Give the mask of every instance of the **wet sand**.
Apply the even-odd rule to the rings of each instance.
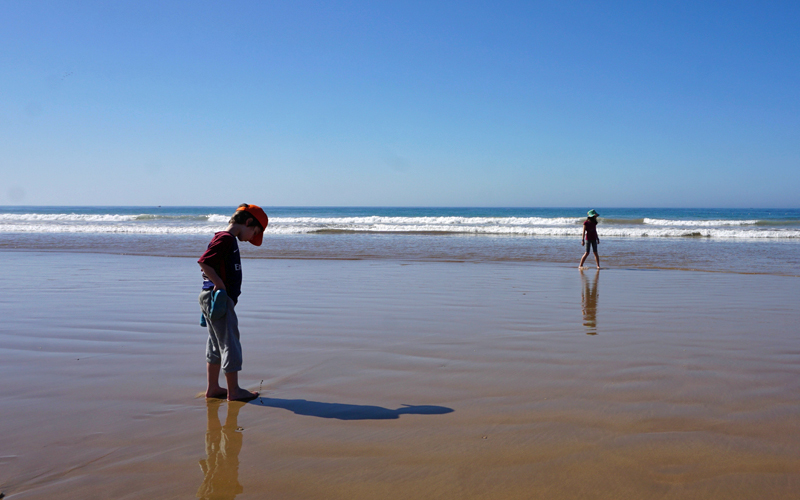
[[[574,237],[533,237],[387,233],[288,235],[268,233],[268,243],[260,247],[241,246],[242,257],[254,259],[331,260],[378,260],[430,262],[438,261],[484,263],[516,263],[572,267],[577,264],[584,249],[580,245],[580,230],[576,229]],[[760,239],[744,240],[695,237],[670,238],[660,237],[635,238],[611,237],[603,240],[599,248],[603,264],[615,268],[704,271],[729,273],[778,275],[800,277],[800,254],[796,239]],[[211,235],[162,235],[38,233],[0,233],[0,251],[93,253],[102,254],[197,258],[197,253],[207,246]]]
[[[199,273],[194,259],[80,254],[0,252],[7,285],[0,301],[0,462],[0,490],[10,498],[278,498],[282,499],[467,498],[666,498],[796,498],[800,487],[800,370],[798,277],[605,268],[599,272],[540,264],[439,262],[244,260],[245,283],[238,311],[245,355],[242,385],[265,396],[249,404],[209,401],[195,396],[204,388],[204,330],[198,324]]]

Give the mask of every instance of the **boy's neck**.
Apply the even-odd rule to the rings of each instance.
[[[224,230],[229,233],[234,237],[238,237],[240,233],[242,228],[242,224],[231,224]]]

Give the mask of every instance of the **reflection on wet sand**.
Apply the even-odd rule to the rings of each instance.
[[[243,488],[238,479],[239,455],[242,445],[242,434],[237,422],[239,412],[244,403],[227,402],[227,413],[224,427],[220,423],[218,411],[223,401],[210,399],[207,402],[207,429],[205,437],[205,443],[207,458],[198,462],[204,474],[204,479],[197,493],[197,498],[204,499],[233,499],[239,494],[243,492]]]
[[[582,268],[580,271],[583,284],[582,291],[582,303],[583,325],[587,329],[586,333],[589,335],[597,335],[597,319],[596,321],[598,293],[599,270],[595,271],[593,280],[586,276]]]

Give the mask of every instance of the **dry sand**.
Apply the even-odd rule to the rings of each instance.
[[[204,388],[204,330],[198,324],[199,271],[193,259],[79,254],[1,252],[6,286],[0,300],[0,489],[10,500],[40,498],[215,498],[336,499],[699,498],[797,498],[800,487],[800,369],[798,279],[791,277],[614,269],[597,272],[545,265],[443,262],[246,260],[244,291],[238,308],[245,358],[241,380],[248,389],[262,389],[264,397],[249,404],[215,402],[195,397]]]

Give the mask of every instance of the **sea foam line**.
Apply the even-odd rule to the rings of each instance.
[[[23,214],[5,213],[7,214],[0,214],[0,223],[7,222],[51,222],[55,223],[66,222],[89,222],[94,223],[117,222],[143,222],[165,220],[180,222],[182,221],[219,222],[227,222],[231,217],[217,214],[201,215],[173,215],[151,214],[84,214],[68,213],[46,214],[27,213]]]
[[[187,235],[196,234],[207,234],[222,230],[224,226],[195,225],[191,226],[169,226],[135,225],[87,224],[83,225],[53,224],[40,225],[24,224],[0,224],[0,233],[69,233],[84,234],[88,233],[107,234],[140,234],[144,235],[175,234]]]
[[[460,226],[563,226],[573,227],[582,223],[583,217],[465,217],[461,216],[415,217],[383,216],[364,216],[362,217],[273,217],[270,222],[284,225],[328,227],[342,225],[358,225],[373,226],[377,225]],[[88,223],[102,223],[127,222],[143,224],[162,221],[178,224],[183,223],[196,223],[223,224],[228,222],[230,216],[221,214],[189,215],[141,214],[84,214],[70,213],[48,214],[27,213],[25,214],[0,214],[0,224],[11,222],[65,223],[69,222]],[[713,227],[746,226],[766,223],[768,221],[750,220],[676,220],[649,218],[635,220],[615,219],[601,219],[601,226],[626,226],[643,224],[652,226],[679,227]]]
[[[275,221],[267,230],[267,234],[302,234],[332,232],[347,233],[395,233],[418,234],[428,233],[449,234],[568,237],[579,238],[581,233],[580,227],[530,226],[468,225],[434,224],[372,224],[368,225],[346,224],[331,224],[307,226],[289,225]],[[225,224],[202,224],[169,226],[148,224],[11,224],[0,224],[0,233],[77,233],[160,235],[193,235],[210,234],[224,229]],[[629,238],[652,237],[698,237],[728,239],[793,239],[800,238],[800,230],[792,229],[730,229],[708,228],[680,228],[636,226],[632,227],[606,227],[598,228],[599,237],[625,237]]]
[[[270,220],[284,224],[345,224],[368,225],[384,224],[403,225],[534,225],[574,225],[584,219],[578,218],[572,218],[558,217],[554,218],[532,217],[467,217],[451,216],[429,217],[400,217],[378,216],[368,216],[364,217],[277,217]]]
[[[490,224],[509,225],[576,225],[584,219],[577,218],[556,217],[552,218],[538,217],[464,217],[452,216],[430,217],[408,217],[367,216],[363,217],[283,217],[271,218],[271,222],[290,224],[426,224],[453,225],[486,225]],[[26,214],[0,214],[0,222],[121,222],[170,220],[181,221],[206,221],[212,223],[227,223],[231,216],[219,214],[174,216],[157,214],[141,214],[137,215],[123,214],[78,214],[74,213],[42,214],[28,213]]]
[[[672,220],[660,219],[644,218],[642,223],[650,225],[671,226],[709,227],[710,226],[741,226],[754,225],[759,223],[759,220]]]

